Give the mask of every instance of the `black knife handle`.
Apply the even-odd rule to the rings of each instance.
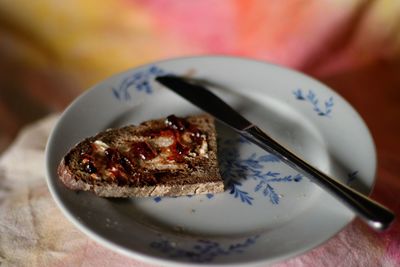
[[[285,163],[311,179],[314,182],[331,193],[332,194],[360,217],[365,222],[373,228],[377,230],[384,230],[391,224],[395,217],[394,213],[378,203],[340,182],[332,178],[309,164],[277,142],[256,126],[251,126],[243,131],[242,135],[252,142],[256,144],[265,150],[277,156]]]

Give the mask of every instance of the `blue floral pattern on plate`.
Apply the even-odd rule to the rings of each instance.
[[[293,93],[297,100],[306,101],[310,103],[313,107],[313,109],[318,115],[323,116],[329,116],[332,112],[334,104],[334,102],[333,97],[329,97],[324,103],[322,108],[320,105],[320,103],[318,98],[315,93],[311,90],[309,90],[307,94],[300,89],[296,89],[298,90],[293,91]]]
[[[235,139],[228,139],[220,142],[220,147],[219,148],[221,155],[220,167],[222,175],[227,183],[228,189],[235,199],[238,199],[245,204],[252,205],[254,200],[253,194],[257,193],[261,193],[263,197],[267,198],[273,204],[279,204],[280,200],[280,196],[276,189],[271,185],[274,183],[284,183],[299,182],[304,178],[299,174],[292,175],[284,174],[271,170],[272,164],[279,162],[279,159],[274,155],[266,153],[261,155],[254,153],[247,157],[243,158],[235,148],[237,144],[246,145],[254,145],[242,137],[239,137]],[[246,191],[243,187],[243,183],[249,180],[253,180],[256,181],[252,192]]]
[[[248,237],[241,242],[224,245],[216,241],[201,239],[196,241],[191,247],[187,248],[179,248],[174,241],[172,242],[166,239],[162,239],[157,241],[153,241],[150,245],[150,247],[168,255],[171,258],[178,258],[185,259],[191,262],[205,263],[213,261],[216,258],[222,256],[226,256],[237,253],[242,253],[249,247],[255,244],[260,235],[256,235],[254,236]]]
[[[114,97],[119,100],[124,100],[126,101],[131,99],[131,94],[129,90],[130,88],[134,88],[140,92],[144,92],[147,94],[153,94],[153,88],[150,81],[154,77],[167,74],[167,72],[160,68],[154,65],[153,65],[145,69],[140,70],[123,79],[119,86],[115,88],[112,88],[112,92]]]

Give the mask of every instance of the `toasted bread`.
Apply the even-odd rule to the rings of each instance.
[[[84,140],[71,149],[61,161],[58,167],[58,174],[60,179],[66,187],[78,191],[91,191],[102,197],[137,197],[160,196],[176,196],[222,192],[224,188],[218,167],[216,134],[213,117],[206,115],[202,115],[180,118],[171,115],[167,118],[147,121],[137,126],[132,125],[119,128],[106,130]]]

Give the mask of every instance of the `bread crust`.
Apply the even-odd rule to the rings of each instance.
[[[58,167],[58,168],[57,172],[60,179],[66,187],[72,190],[79,191],[79,190],[88,191],[92,189],[92,186],[89,184],[84,182],[76,177],[69,167],[65,164],[65,158],[63,158]]]
[[[207,157],[202,157],[194,158],[193,162],[190,159],[186,161],[186,167],[181,170],[164,170],[153,173],[157,179],[157,183],[153,184],[127,185],[119,185],[118,183],[94,182],[87,178],[87,174],[80,171],[77,167],[77,158],[81,149],[96,140],[100,140],[116,146],[123,144],[125,137],[129,139],[141,139],[141,133],[158,127],[164,123],[165,119],[152,120],[143,123],[138,126],[127,126],[117,129],[111,129],[101,132],[95,136],[84,140],[71,149],[61,161],[57,170],[58,175],[62,183],[68,188],[75,191],[90,191],[101,197],[134,197],[167,196],[177,196],[198,194],[217,193],[224,191],[224,185],[219,172],[217,157],[217,145],[215,128],[213,118],[208,115],[199,115],[186,118],[186,119],[207,134],[207,140],[208,146]]]

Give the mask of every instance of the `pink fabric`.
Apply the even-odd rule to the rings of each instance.
[[[40,1],[0,1],[0,80],[4,78],[37,98],[50,109],[65,104],[65,98],[58,97],[73,95],[114,73],[148,62],[171,57],[205,54],[223,54],[244,56],[276,63],[301,70],[325,82],[345,97],[361,114],[370,128],[377,147],[379,165],[376,185],[372,196],[398,213],[400,212],[400,164],[398,134],[400,130],[400,30],[400,2],[388,0],[365,1],[361,0],[309,0],[272,1],[250,0],[216,1],[212,0],[192,1],[155,0],[85,1],[73,0],[64,2],[44,0]],[[25,129],[11,147],[0,157],[0,265],[17,266],[151,266],[115,253],[90,240],[76,229],[63,217],[51,198],[44,180],[44,148],[47,137],[58,116],[52,116]],[[285,266],[400,266],[400,226],[397,220],[387,232],[375,233],[357,220],[325,244],[303,255],[275,265]],[[13,127],[14,114],[9,113],[10,120],[6,127]],[[0,107],[0,114],[6,113]]]

